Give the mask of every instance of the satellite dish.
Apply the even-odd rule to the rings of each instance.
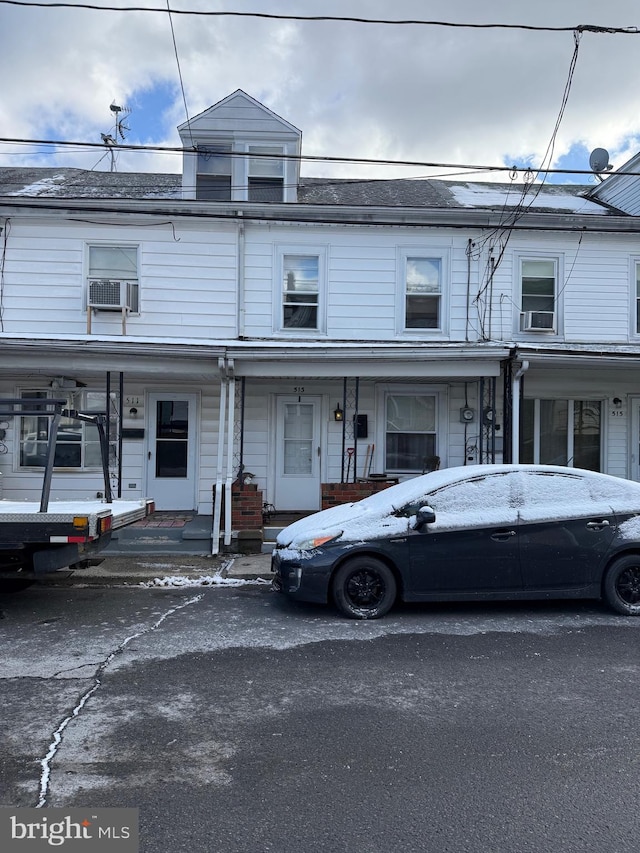
[[[603,172],[611,170],[612,167],[609,163],[609,152],[603,148],[596,148],[591,153],[589,160],[589,164],[592,171],[597,174]]]

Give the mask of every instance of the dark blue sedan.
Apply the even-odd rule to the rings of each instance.
[[[622,615],[640,615],[640,483],[574,468],[528,465],[486,465],[444,469],[408,480],[361,501],[318,512],[285,528],[279,535],[272,557],[273,589],[304,602],[333,602],[344,615],[358,619],[381,618],[398,599],[408,602],[524,599],[601,598]]]

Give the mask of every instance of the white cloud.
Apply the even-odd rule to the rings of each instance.
[[[192,116],[240,87],[301,129],[306,154],[493,164],[542,160],[557,116],[573,50],[573,33],[367,25],[351,23],[271,21],[261,19],[172,16],[187,101]],[[5,83],[0,92],[0,125],[3,137],[65,139],[100,142],[100,133],[110,131],[110,102],[133,104],[129,142],[179,145],[175,127],[186,119],[168,15],[164,14],[0,6],[0,65]],[[174,0],[174,8],[262,11],[284,14],[317,14],[564,26],[591,23],[607,26],[631,26],[637,17],[637,0],[611,0],[606,6],[591,0],[539,0],[534,4],[520,0],[431,0],[398,0],[392,5],[383,0],[265,0],[259,4],[228,0]],[[640,35],[583,34],[572,89],[554,153],[560,157],[575,143],[609,148],[616,166],[634,152],[640,134],[640,91],[637,62]],[[120,168],[180,171],[180,158],[120,153]],[[305,174],[426,174],[425,170],[382,171],[306,164]],[[45,164],[17,144],[0,144],[0,165]],[[57,152],[54,165],[81,165],[90,169],[102,155],[96,152]],[[158,85],[172,97],[148,113],[146,94]]]

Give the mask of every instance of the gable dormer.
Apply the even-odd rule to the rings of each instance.
[[[238,90],[178,127],[184,150],[183,159],[183,198],[211,201],[296,202],[299,177],[302,132],[241,90]]]
[[[623,213],[634,216],[640,215],[640,179],[637,174],[640,164],[640,153],[638,153],[619,168],[617,172],[613,172],[587,193],[588,198],[605,204]]]

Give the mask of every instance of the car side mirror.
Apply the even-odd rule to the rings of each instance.
[[[416,522],[415,529],[419,530],[427,525],[435,522],[436,518],[434,510],[428,506],[423,506],[418,511],[416,515]]]

